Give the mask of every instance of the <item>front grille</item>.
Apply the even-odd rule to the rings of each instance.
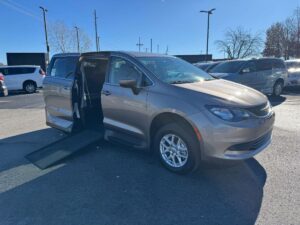
[[[270,105],[268,102],[258,106],[252,107],[247,108],[246,110],[252,113],[257,116],[261,117],[266,116],[270,113]]]
[[[255,150],[259,148],[268,141],[271,137],[271,131],[263,136],[253,141],[245,143],[234,145],[228,148],[228,150],[233,151],[251,151]]]

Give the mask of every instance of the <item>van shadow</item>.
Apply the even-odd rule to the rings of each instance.
[[[282,96],[268,96],[268,98],[272,106],[274,107],[279,105],[286,101],[286,97]]]
[[[19,156],[9,158],[10,165],[2,169],[0,180],[1,185],[7,185],[6,189],[0,195],[0,224],[7,224],[144,224],[231,224],[254,224],[259,213],[263,196],[263,189],[267,176],[263,167],[254,159],[247,160],[230,167],[226,166],[215,167],[203,165],[196,173],[182,176],[171,173],[161,167],[159,162],[147,153],[132,149],[114,145],[104,142],[99,147],[95,145],[64,161],[62,165],[42,171],[27,162],[23,157],[30,152],[35,150],[41,143],[36,143],[33,149],[20,152],[15,148],[11,154]],[[52,133],[51,129],[43,131],[43,135],[36,132],[9,138],[9,143],[18,142],[24,138],[30,141],[39,137],[43,143],[46,135]],[[13,181],[6,184],[5,174],[8,169]],[[26,167],[19,168],[21,160]],[[26,182],[18,182],[18,179],[26,179]]]

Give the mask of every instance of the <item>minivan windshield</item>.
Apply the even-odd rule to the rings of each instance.
[[[242,67],[246,61],[227,61],[229,62],[224,62],[219,64],[209,71],[212,73],[235,73],[239,72]]]
[[[214,80],[214,78],[202,70],[193,65],[175,57],[139,57],[138,60],[149,70],[161,80],[164,82],[171,84],[192,83],[196,82]]]

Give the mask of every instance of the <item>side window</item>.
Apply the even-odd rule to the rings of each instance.
[[[15,67],[11,67],[9,68],[8,69],[8,75],[17,75],[22,73],[22,68]]]
[[[63,57],[59,58],[56,58],[52,64],[52,67],[50,68],[49,75],[51,76],[63,78],[71,78],[75,75],[74,74],[78,60],[78,58],[76,57]]]
[[[253,61],[249,61],[251,62],[246,63],[242,70],[244,74],[245,73],[249,73],[256,72],[257,68],[256,70],[256,63]]]
[[[257,70],[259,71],[272,70],[272,61],[270,60],[266,60],[266,59],[264,60],[258,60],[258,66]]]
[[[36,68],[32,67],[24,67],[26,68],[22,68],[22,74],[30,74],[35,72]]]
[[[285,69],[285,66],[283,61],[281,60],[274,60],[273,63],[273,69]]]
[[[138,81],[138,80],[142,75],[142,73],[131,63],[124,59],[115,57],[112,57],[108,79],[108,82],[115,85],[119,85],[120,80],[134,80]]]

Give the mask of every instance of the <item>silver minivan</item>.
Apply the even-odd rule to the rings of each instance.
[[[283,60],[275,58],[259,58],[261,59],[241,60],[233,60],[224,62],[219,64],[211,70],[209,71],[211,74],[220,78],[232,81],[248,86],[268,95],[272,95],[277,96],[281,95],[283,89],[287,83],[287,70]]]
[[[139,149],[147,149],[155,151],[159,156],[163,165],[173,172],[184,173],[194,170],[203,159],[216,158],[230,160],[240,160],[252,157],[267,147],[270,144],[275,115],[266,96],[251,88],[232,82],[215,78],[191,64],[172,56],[153,54],[129,52],[96,52],[98,53],[72,54],[62,54],[53,56],[44,81],[44,95],[47,124],[67,132],[74,132],[86,129],[91,129],[105,133],[104,139],[132,146]]]

